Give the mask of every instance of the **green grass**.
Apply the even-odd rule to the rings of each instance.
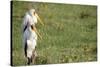
[[[27,12],[29,8],[35,8],[37,12],[43,21],[45,25],[46,26],[42,26],[42,25],[38,23],[36,26],[38,30],[42,36],[42,39],[39,39],[38,37],[37,48],[38,57],[36,60],[35,64],[48,64],[65,63],[83,62],[96,61],[97,59],[97,8],[96,6],[82,5],[63,4],[39,3],[33,2],[15,1],[14,0],[12,7],[13,5],[12,14],[12,40],[13,38],[12,45],[12,58],[13,65],[17,66],[18,65],[26,65],[26,59],[24,56],[23,48],[22,43],[22,32],[21,27],[23,18],[25,14],[25,12]]]

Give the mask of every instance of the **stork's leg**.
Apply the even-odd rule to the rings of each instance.
[[[35,50],[34,55],[33,61],[35,61],[33,62],[34,64],[36,59],[37,57],[37,52]]]
[[[25,43],[24,51],[25,53],[26,58],[27,56],[27,43]]]
[[[35,62],[35,60],[37,56],[36,50],[34,49],[32,53],[32,60],[34,64]]]
[[[35,59],[37,56],[37,52],[35,50],[34,55],[35,53]]]
[[[28,57],[28,63],[26,64],[30,65],[31,61],[31,58]]]
[[[26,56],[28,60],[27,64],[30,65],[31,61],[31,58],[27,57],[27,46],[28,48],[27,43],[25,43],[24,51],[25,53],[25,58]]]

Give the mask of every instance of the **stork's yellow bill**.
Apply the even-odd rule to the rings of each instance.
[[[35,15],[41,24],[44,26],[44,25],[43,21],[42,21],[37,13]]]

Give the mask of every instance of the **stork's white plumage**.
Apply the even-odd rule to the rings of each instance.
[[[34,60],[33,54],[35,56],[36,53],[35,48],[37,44],[37,34],[38,34],[36,29],[35,26],[36,22],[37,24],[37,19],[39,19],[39,20],[42,24],[41,20],[37,14],[36,15],[35,9],[32,9],[28,11],[25,15],[23,22],[23,36],[24,34],[23,39],[24,47],[25,55],[28,59],[28,63],[29,65],[32,61],[32,57]]]

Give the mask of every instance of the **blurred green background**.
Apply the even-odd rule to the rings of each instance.
[[[42,25],[38,23],[36,26],[42,37],[42,39],[39,39],[38,37],[37,45],[37,49],[38,57],[36,60],[35,64],[50,64],[69,63],[84,62],[97,61],[97,6],[87,5],[83,5],[65,4],[47,3],[40,2],[16,1],[12,1],[12,38],[12,61],[14,66],[21,65],[26,65],[27,60],[26,59],[24,56],[24,50],[22,44],[22,32],[21,27],[23,20],[23,18],[25,14],[29,9],[34,8],[41,18],[45,25],[46,26],[42,26]]]

